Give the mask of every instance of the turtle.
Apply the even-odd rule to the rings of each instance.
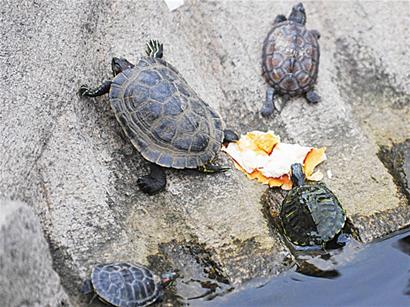
[[[293,183],[293,187],[283,200],[279,216],[281,220],[285,236],[294,244],[300,246],[323,246],[338,235],[344,227],[346,220],[346,215],[344,210],[335,195],[328,189],[324,183],[318,182],[306,184],[302,164],[298,163],[291,164],[291,179]]]
[[[142,191],[152,195],[164,189],[166,185],[166,176],[164,168],[185,169],[197,169],[206,173],[214,173],[228,170],[226,168],[215,165],[211,162],[220,150],[223,143],[238,140],[238,135],[233,131],[225,128],[225,124],[220,116],[213,108],[200,98],[174,66],[162,59],[163,55],[163,44],[155,40],[150,40],[146,45],[146,56],[142,56],[135,65],[124,58],[113,58],[111,63],[114,79],[105,81],[97,88],[91,88],[86,85],[81,86],[79,92],[81,96],[95,97],[108,94],[112,109],[125,134],[133,145],[150,164],[150,174],[139,178],[137,183]]]
[[[315,91],[313,87],[317,80],[319,66],[320,50],[318,41],[320,37],[320,33],[316,30],[307,30],[305,26],[306,20],[306,15],[304,7],[302,3],[294,5],[288,19],[283,15],[276,16],[273,27],[267,36],[263,44],[262,61],[262,74],[269,86],[266,91],[266,98],[261,110],[261,115],[267,117],[271,115],[275,109],[280,112],[284,103],[291,97],[304,95],[309,103],[313,104],[320,101],[320,97]],[[275,97],[280,94],[283,98],[282,104],[280,104]]]
[[[157,301],[162,297],[164,288],[172,282],[176,277],[176,273],[164,273],[159,277],[146,267],[140,264],[118,263],[109,263],[105,264],[98,264],[93,268],[90,279],[85,280],[81,289],[82,293],[87,295],[93,293],[94,295],[93,300],[96,296],[102,301],[113,306],[130,307],[143,306],[147,306]]]

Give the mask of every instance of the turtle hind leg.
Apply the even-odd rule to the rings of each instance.
[[[88,280],[85,280],[80,290],[80,292],[86,295],[90,294],[94,292],[91,280],[90,279],[86,279]]]
[[[274,109],[274,98],[275,92],[274,88],[270,87],[266,90],[266,96],[265,101],[260,111],[262,116],[264,117],[268,117],[273,113]]]
[[[274,20],[274,24],[275,24],[286,21],[287,19],[285,15],[279,14],[281,15],[277,15]]]
[[[321,99],[319,95],[313,90],[310,91],[306,93],[306,98],[308,102],[309,103],[314,104],[318,103]]]
[[[166,177],[165,170],[160,166],[155,164],[151,164],[150,169],[150,174],[145,176],[140,177],[137,182],[138,185],[143,192],[152,195],[157,193],[164,189],[166,185]]]
[[[229,170],[229,168],[211,164],[210,163],[199,167],[198,168],[199,171],[208,174],[212,174],[221,172],[225,172],[225,171]]]
[[[112,82],[110,80],[106,80],[108,81],[105,81],[99,86],[93,89],[88,87],[87,85],[82,85],[79,90],[80,97],[81,96],[95,97],[100,96],[106,94],[109,92],[111,85]]]
[[[225,129],[224,132],[224,138],[223,143],[227,143],[232,142],[239,140],[239,138],[237,134],[232,130],[228,129]]]
[[[163,56],[163,44],[161,43],[157,40],[150,40],[146,45],[146,54],[151,57],[158,58],[162,58]]]

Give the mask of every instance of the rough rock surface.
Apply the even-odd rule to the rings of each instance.
[[[308,16],[307,27],[321,31],[321,61],[317,88],[323,100],[317,105],[308,105],[303,98],[290,100],[280,115],[265,120],[259,114],[266,86],[261,76],[261,46],[276,14],[288,13],[293,3],[265,1],[188,1],[176,11],[170,12],[163,1],[104,1],[76,0],[74,4],[67,1],[22,1],[17,4],[6,0],[0,8],[1,35],[0,50],[1,73],[0,89],[3,102],[0,113],[0,197],[25,200],[41,218],[42,227],[50,245],[55,267],[74,304],[86,303],[77,290],[94,264],[103,261],[122,260],[146,263],[166,269],[166,266],[184,269],[184,274],[222,281],[226,279],[234,285],[250,278],[274,274],[284,269],[290,256],[280,237],[270,226],[263,212],[262,196],[267,187],[249,181],[236,170],[212,176],[186,171],[169,171],[166,192],[150,197],[141,193],[136,184],[137,178],[148,171],[147,164],[123,137],[106,98],[80,99],[76,93],[82,83],[94,85],[111,76],[110,59],[114,56],[122,56],[134,61],[142,54],[145,42],[152,37],[161,40],[165,47],[165,58],[177,68],[201,97],[220,112],[229,126],[241,132],[271,129],[280,134],[283,140],[318,146],[326,146],[329,159],[321,167],[327,184],[338,196],[363,241],[368,241],[410,224],[408,201],[378,156],[379,147],[405,141],[410,132],[409,2],[355,2],[314,1],[305,3]],[[185,292],[201,295],[196,284]],[[206,276],[197,268],[198,262],[205,268]],[[230,163],[224,155],[220,154],[221,163]]]
[[[23,203],[3,200],[0,200],[0,300],[1,306],[67,306],[68,302],[68,298],[61,285],[59,275],[52,269],[52,261],[48,245],[43,235],[41,227],[38,218],[30,207]]]

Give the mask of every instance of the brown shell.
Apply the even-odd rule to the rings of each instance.
[[[205,164],[214,158],[220,150],[224,135],[224,124],[218,113],[199,97],[175,68],[163,60],[150,57],[142,57],[134,68],[125,70],[116,76],[112,82],[109,95],[111,104],[117,118],[126,134],[130,139],[132,143],[145,159],[162,166],[180,169],[185,168],[196,168]]]
[[[286,21],[275,25],[266,38],[264,42],[262,58],[262,63],[263,75],[268,83],[280,93],[292,96],[299,95],[308,91],[312,88],[317,79],[319,63],[320,51],[318,41],[315,35],[314,35],[302,25],[291,21]]]

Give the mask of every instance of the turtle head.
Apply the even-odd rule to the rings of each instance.
[[[302,3],[297,3],[299,4],[294,5],[288,19],[289,21],[293,21],[300,24],[305,25],[306,21],[306,16],[305,9]]]
[[[305,180],[305,176],[304,176],[302,164],[298,163],[295,163],[291,165],[291,177],[292,183],[296,186],[300,186],[304,185]]]
[[[112,69],[113,73],[114,76],[127,69],[134,67],[134,65],[124,58],[121,58],[113,57],[111,64]]]
[[[175,272],[168,272],[161,274],[160,278],[161,278],[162,285],[165,287],[173,282],[177,277],[177,273]]]

